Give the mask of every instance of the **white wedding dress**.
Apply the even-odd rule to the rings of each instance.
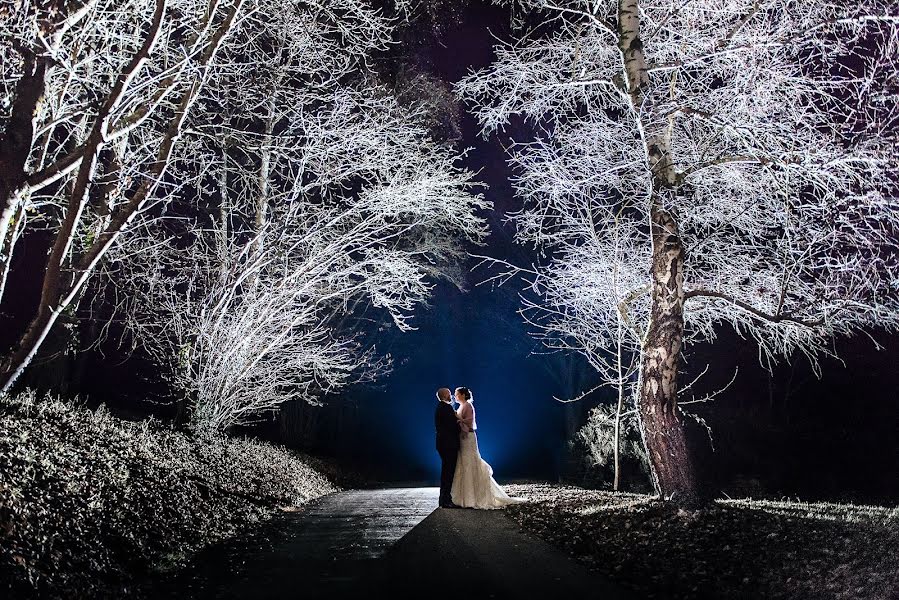
[[[511,504],[522,503],[524,499],[510,497],[494,479],[492,467],[482,459],[479,452],[476,433],[472,430],[461,436],[459,453],[451,490],[452,502],[462,507],[481,509],[499,509]],[[471,429],[477,429],[474,425],[474,407],[469,404],[470,416],[466,415],[462,423],[470,423]],[[464,404],[457,413],[462,419]]]

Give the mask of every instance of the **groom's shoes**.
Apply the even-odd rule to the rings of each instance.
[[[462,507],[456,504],[451,501],[445,503],[441,503],[439,506],[443,508],[449,508],[453,509],[462,508]]]

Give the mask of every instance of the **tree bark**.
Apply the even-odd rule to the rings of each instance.
[[[263,233],[268,221],[268,211],[272,153],[271,144],[275,121],[275,105],[273,96],[268,102],[264,133],[260,147],[260,167],[258,173],[258,194],[255,205],[254,231],[256,238],[253,248],[253,254],[255,258],[261,257],[264,251],[263,242]],[[251,277],[251,289],[255,290],[258,284],[258,274]]]
[[[614,462],[613,491],[619,491],[620,479],[620,428],[623,399],[623,394],[619,389],[619,396],[614,425],[614,449],[613,447]]]
[[[15,233],[15,217],[20,211],[20,205],[23,200],[21,190],[27,179],[26,166],[34,136],[34,121],[44,94],[46,60],[27,51],[24,62],[23,75],[16,84],[10,118],[5,131],[0,134],[0,196],[3,206],[0,216],[0,271],[5,275],[9,267]]]
[[[683,306],[684,302],[683,271],[685,252],[675,218],[665,207],[665,200],[674,196],[677,180],[671,155],[669,133],[663,127],[657,130],[643,130],[652,187],[649,210],[652,250],[650,270],[651,290],[651,307],[650,320],[643,342],[638,400],[638,412],[642,434],[649,455],[657,490],[661,496],[682,505],[693,505],[703,502],[681,414],[677,406],[677,381],[684,329]],[[640,121],[644,111],[649,110],[644,94],[650,83],[643,48],[639,0],[619,0],[619,47],[622,57],[625,79],[634,119]]]
[[[20,202],[17,212],[13,216],[12,229],[8,231],[6,242],[6,252],[3,251],[4,243],[0,238],[0,302],[2,302],[5,292],[9,274],[11,270],[14,250],[18,239],[24,228],[24,218],[25,220],[24,208]]]
[[[267,223],[267,213],[271,171],[271,142],[275,121],[275,106],[273,97],[267,105],[267,114],[263,139],[261,146],[261,158],[258,176],[258,193],[255,210],[255,233],[260,233]],[[262,253],[261,239],[257,248],[257,253]]]
[[[616,410],[614,425],[614,446],[613,450],[614,460],[614,468],[613,491],[619,491],[620,479],[620,429],[624,400],[624,385],[623,366],[622,362],[623,358],[622,354],[623,334],[621,317],[619,313],[618,318],[617,349],[618,393],[618,400]]]
[[[652,304],[650,322],[644,342],[641,369],[641,387],[639,393],[639,411],[643,433],[659,492],[664,497],[680,505],[690,506],[702,503],[703,499],[698,483],[681,413],[677,405],[677,378],[684,333],[683,304],[683,277],[684,247],[677,233],[677,225],[667,212],[656,207],[653,211],[652,239],[653,249],[651,272],[652,286]]]

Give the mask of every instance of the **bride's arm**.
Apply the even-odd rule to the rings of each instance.
[[[457,421],[457,423],[460,429],[460,438],[463,439],[467,436],[467,430],[464,423],[462,416],[461,417],[462,407],[460,407],[458,411],[454,411]]]
[[[462,407],[457,415],[460,421],[463,431],[469,432],[472,431],[472,427],[474,419],[473,413],[473,409],[467,407]]]

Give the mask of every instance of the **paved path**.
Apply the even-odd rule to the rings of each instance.
[[[232,541],[201,553],[190,567],[172,579],[154,584],[145,591],[153,597],[206,598],[327,598],[363,597],[475,599],[480,598],[537,598],[549,594],[581,599],[619,599],[627,596],[545,542],[518,530],[517,525],[499,511],[488,511],[436,509],[437,488],[394,488],[343,492],[320,499],[305,510],[281,515],[252,538]]]

